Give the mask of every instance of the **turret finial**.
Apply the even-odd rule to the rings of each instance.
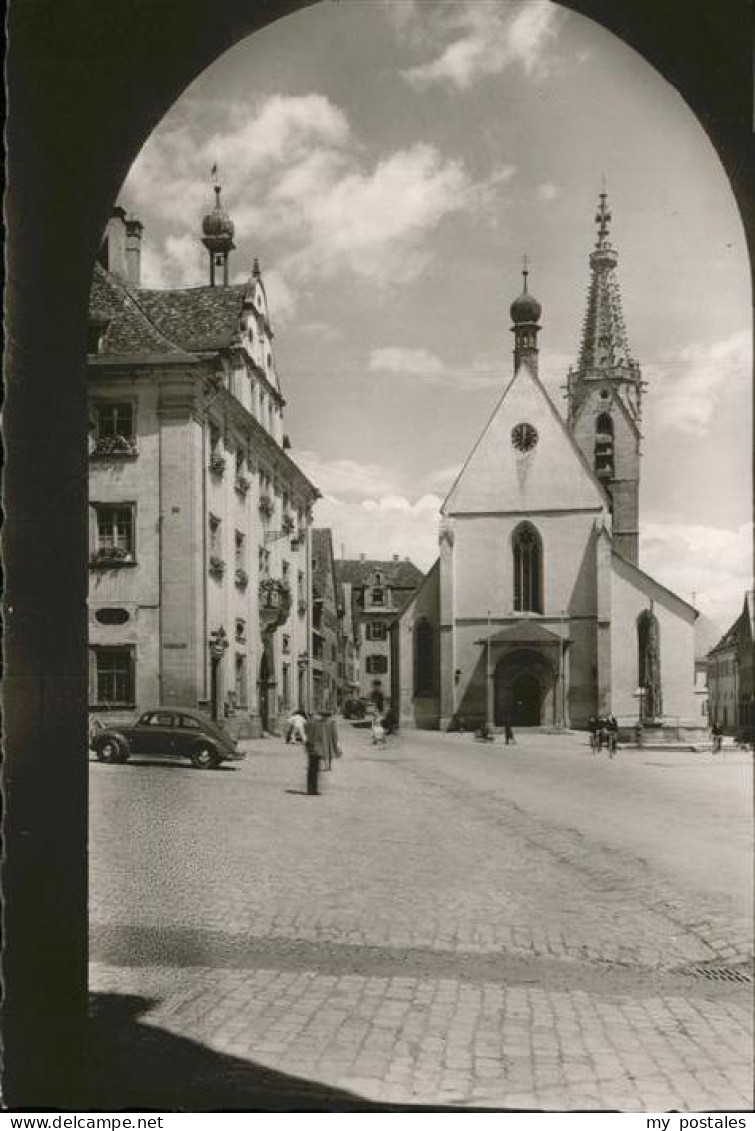
[[[526,254],[523,257],[523,266],[522,270],[523,280],[523,292],[528,294],[527,283],[529,271],[528,266],[528,258]]]

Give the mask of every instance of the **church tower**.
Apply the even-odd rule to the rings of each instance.
[[[612,218],[607,203],[607,193],[602,191],[595,220],[599,228],[596,245],[589,258],[591,277],[577,369],[570,369],[567,379],[568,424],[578,445],[611,498],[613,543],[616,550],[636,566],[638,559],[638,541],[642,378],[638,364],[631,356],[624,323],[616,271],[618,256],[609,239],[609,226]]]

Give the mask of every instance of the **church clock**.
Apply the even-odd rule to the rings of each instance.
[[[514,448],[521,452],[527,452],[534,448],[538,440],[538,433],[534,426],[528,423],[525,422],[517,424],[512,430],[511,435],[511,440]]]

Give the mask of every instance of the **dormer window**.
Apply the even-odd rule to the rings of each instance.
[[[384,589],[380,588],[373,588],[372,593],[372,603],[375,605],[383,605],[385,600]]]

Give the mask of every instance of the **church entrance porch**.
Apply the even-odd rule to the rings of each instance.
[[[568,666],[565,661],[569,641],[537,622],[522,619],[476,642],[484,649],[483,658],[488,675],[488,685],[486,718],[494,725],[500,727],[508,723],[518,727],[561,726],[568,725],[565,706],[568,680]]]
[[[494,724],[501,727],[507,722],[513,726],[526,727],[558,723],[556,713],[558,682],[558,672],[548,658],[532,650],[517,649],[500,658],[493,673],[494,689]]]

